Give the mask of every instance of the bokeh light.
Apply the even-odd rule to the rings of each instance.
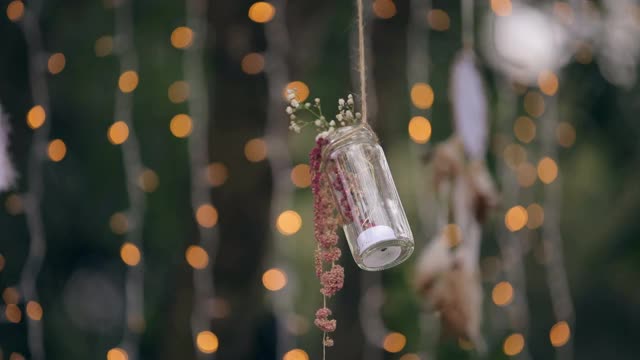
[[[2,293],[2,298],[6,305],[7,304],[18,304],[18,303],[20,299],[20,295],[17,289],[13,287],[6,287]]]
[[[309,360],[309,356],[304,350],[298,349],[294,349],[289,351],[283,356],[283,360]]]
[[[523,207],[518,205],[511,208],[506,212],[505,217],[505,224],[508,229],[513,232],[517,231],[523,228],[527,224],[528,220],[528,215],[526,209]]]
[[[185,26],[181,26],[173,30],[171,36],[170,40],[173,47],[180,49],[184,49],[188,48],[192,45],[193,41],[194,34],[192,29]]]
[[[397,11],[395,3],[391,0],[375,0],[373,3],[373,11],[376,16],[381,19],[387,19],[391,18],[396,15]]]
[[[509,144],[504,148],[503,152],[503,156],[506,164],[512,169],[517,169],[521,164],[527,160],[527,153],[525,149],[521,145],[515,144]]]
[[[124,263],[130,266],[134,266],[138,265],[141,259],[141,253],[139,249],[136,245],[127,242],[123,244],[120,250],[120,256]]]
[[[558,174],[558,167],[555,161],[548,157],[544,157],[539,161],[537,169],[538,171],[538,175],[541,181],[546,184],[550,184],[557,178]]]
[[[410,121],[408,126],[408,130],[410,138],[416,143],[420,144],[424,144],[428,142],[430,138],[432,133],[432,129],[431,124],[427,118],[420,116],[414,116]]]
[[[21,214],[24,210],[24,205],[23,200],[21,196],[16,194],[10,194],[7,198],[5,202],[5,206],[7,213],[14,216],[17,215]]]
[[[288,91],[292,89],[295,93],[296,99],[301,102],[305,101],[308,97],[310,93],[310,89],[304,82],[300,81],[293,81],[288,84],[283,91],[283,97],[288,100]]]
[[[558,144],[563,147],[568,148],[572,146],[575,142],[576,138],[576,132],[574,126],[567,122],[560,122],[557,126],[555,133]]]
[[[129,133],[129,128],[127,124],[123,121],[117,121],[109,127],[107,137],[110,142],[115,145],[119,145],[123,143],[128,139]]]
[[[65,157],[67,152],[67,148],[65,143],[60,139],[53,139],[49,144],[47,149],[47,153],[50,159],[55,162],[61,162]]]
[[[511,0],[491,0],[491,8],[494,13],[498,16],[507,16],[511,15],[512,9],[512,4]]]
[[[171,102],[175,104],[183,103],[189,98],[190,94],[190,87],[188,82],[184,81],[175,81],[169,86],[168,91],[168,97]]]
[[[290,177],[292,182],[296,187],[301,188],[306,188],[310,186],[312,180],[311,171],[309,165],[305,164],[299,164],[294,167],[291,171]]]
[[[287,282],[287,277],[285,273],[281,269],[273,268],[266,271],[265,272],[262,277],[262,281],[263,285],[267,290],[272,291],[277,291],[282,289],[286,286]]]
[[[538,85],[542,93],[549,96],[553,96],[557,93],[559,85],[559,81],[557,75],[550,71],[542,71],[538,77]]]
[[[124,349],[118,348],[112,348],[114,349],[110,349],[107,353],[107,360],[128,360],[128,354]]]
[[[267,155],[267,144],[263,139],[259,138],[255,138],[250,140],[245,144],[244,149],[244,154],[248,161],[253,162],[259,162],[265,160]]]
[[[192,121],[191,117],[185,114],[177,114],[171,119],[170,124],[170,130],[173,135],[178,138],[186,138],[191,134],[193,127]]]
[[[264,23],[268,22],[272,20],[276,13],[275,7],[271,4],[267,2],[256,2],[250,7],[248,13],[248,17],[253,21],[257,23]]]
[[[427,20],[429,25],[433,30],[440,31],[447,31],[450,27],[450,18],[448,14],[444,10],[438,9],[431,9],[427,14]]]
[[[560,321],[553,325],[550,331],[549,335],[551,344],[555,347],[560,347],[564,345],[569,341],[571,333],[569,325],[566,321]]]
[[[302,218],[296,211],[288,210],[281,213],[278,217],[276,222],[276,226],[279,232],[284,235],[292,235],[298,232],[302,225]]]
[[[27,123],[30,128],[35,129],[41,127],[44,123],[46,119],[46,114],[44,108],[40,105],[35,105],[28,111],[27,116]]]
[[[506,338],[503,344],[503,350],[506,355],[510,356],[514,356],[520,353],[524,349],[525,341],[523,335],[518,333],[514,333]]]
[[[6,261],[5,258],[1,253],[0,255],[0,271],[1,273],[4,269],[6,265]]]
[[[21,321],[22,317],[22,313],[18,306],[14,304],[7,304],[5,310],[5,317],[9,322],[14,323],[18,323]]]
[[[66,59],[63,53],[54,53],[49,57],[47,65],[49,72],[54,75],[58,74],[64,70],[66,63]]]
[[[512,286],[509,282],[504,281],[497,283],[494,287],[492,291],[492,299],[495,304],[499,306],[504,306],[508,305],[512,302],[513,298],[514,291]]]
[[[195,269],[201,270],[206,268],[209,262],[209,257],[207,252],[200,246],[194,245],[190,245],[187,249],[185,253],[185,257],[189,265]]]
[[[207,170],[207,178],[208,182],[211,186],[216,187],[223,185],[227,181],[229,174],[228,168],[224,163],[220,162],[215,162],[208,165]]]
[[[123,235],[128,231],[129,225],[127,216],[124,213],[118,212],[113,214],[110,218],[109,223],[110,228],[112,232],[118,235]]]
[[[16,352],[12,352],[10,355],[8,360],[25,360],[25,357],[21,354]]]
[[[196,343],[199,351],[203,353],[209,354],[214,353],[218,350],[219,345],[219,341],[217,336],[213,332],[209,331],[203,331],[197,334]]]
[[[571,7],[571,5],[565,2],[555,1],[553,7],[553,13],[563,24],[568,25],[572,25],[574,16],[573,14],[573,10]]]
[[[122,73],[119,78],[118,85],[120,90],[124,93],[130,93],[137,88],[139,82],[139,78],[137,72],[132,70],[130,70]]]
[[[545,110],[545,106],[544,99],[540,93],[536,91],[529,91],[524,98],[524,108],[527,113],[531,116],[535,117],[539,117],[543,114]]]
[[[112,36],[105,35],[98,38],[94,45],[94,51],[97,57],[104,57],[109,55],[113,52],[113,48],[114,44]]]
[[[218,211],[213,205],[209,204],[200,205],[196,211],[196,219],[199,225],[206,228],[211,228],[215,226],[218,222]]]
[[[241,68],[244,73],[251,75],[255,75],[261,73],[264,69],[265,61],[263,55],[258,53],[249,53],[242,58],[241,63]]]
[[[383,348],[388,352],[393,353],[397,353],[403,350],[406,345],[407,340],[403,334],[397,332],[393,332],[386,335],[383,341]]]
[[[528,162],[523,162],[518,166],[516,171],[517,173],[517,180],[519,185],[525,188],[530,187],[534,185],[537,179],[537,169],[532,163]]]
[[[416,354],[412,353],[408,353],[401,356],[399,360],[421,360],[419,356]]]
[[[29,318],[33,320],[38,321],[42,319],[43,315],[43,310],[41,306],[38,302],[34,301],[28,301],[27,305],[26,306],[26,313]]]
[[[529,143],[535,138],[536,134],[536,126],[532,119],[526,116],[522,116],[517,118],[514,124],[514,134],[518,140],[524,143]]]
[[[542,206],[536,203],[534,203],[527,206],[527,212],[528,216],[527,227],[530,229],[534,229],[538,228],[543,225],[544,221],[544,210]]]
[[[433,90],[429,84],[423,83],[417,83],[412,86],[410,95],[412,102],[414,106],[420,109],[429,109],[433,105],[434,99],[434,94]]]
[[[22,19],[24,15],[24,4],[22,1],[18,0],[14,0],[9,3],[6,10],[7,17],[13,22],[16,22]]]
[[[149,169],[145,169],[138,177],[138,186],[144,191],[148,193],[154,192],[158,188],[159,184],[159,178],[157,174],[153,170]]]

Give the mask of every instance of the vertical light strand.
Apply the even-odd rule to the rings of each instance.
[[[503,224],[499,224],[497,232],[497,240],[501,255],[504,275],[507,281],[512,285],[514,290],[513,301],[506,309],[511,330],[519,332],[527,339],[529,324],[529,312],[526,291],[526,282],[523,258],[522,234],[509,231]],[[510,139],[513,139],[512,130],[513,126],[512,121],[516,116],[516,110],[517,98],[506,79],[499,79],[499,90],[498,113],[499,133]],[[518,203],[520,194],[517,179],[502,158],[497,164],[497,172],[502,188],[501,202],[507,206],[512,206]],[[531,358],[526,344],[519,356],[522,360],[527,360]]]
[[[43,38],[39,23],[40,11],[43,3],[39,0],[35,0],[25,6],[24,15],[20,25],[24,35],[27,47],[29,62],[29,83],[34,103],[41,106],[45,114],[50,119],[45,120],[41,127],[35,129],[29,156],[27,172],[27,192],[25,196],[25,214],[30,236],[29,251],[21,274],[19,287],[24,299],[25,304],[29,301],[34,301],[40,303],[37,288],[37,281],[46,253],[46,239],[41,206],[44,190],[43,168],[46,157],[46,146],[51,126],[51,114],[50,101],[46,78],[46,66],[44,58]],[[28,346],[32,360],[45,360],[44,338],[42,321],[27,317]]]
[[[416,84],[424,84],[428,87],[430,66],[429,51],[429,29],[426,16],[431,8],[431,0],[411,0],[407,30],[407,79],[408,91],[410,95]],[[413,164],[413,174],[412,178],[420,227],[421,237],[427,239],[431,237],[433,230],[437,228],[434,219],[436,218],[435,207],[426,205],[435,203],[435,198],[431,192],[426,191],[428,186],[425,182],[425,166],[423,160],[431,147],[427,140],[427,144],[417,144],[409,137],[408,144]],[[420,339],[418,351],[420,358],[435,358],[437,342],[440,334],[440,320],[436,313],[421,306],[418,320]],[[425,109],[419,109],[412,102],[410,106],[410,118],[425,116],[428,122],[431,114],[430,106]]]
[[[461,0],[461,8],[462,28],[461,32],[462,36],[462,44],[465,49],[473,49],[474,45],[474,26],[475,22],[474,15],[474,0]]]
[[[183,72],[191,90],[188,102],[188,108],[193,124],[193,130],[188,140],[191,175],[191,202],[193,214],[196,218],[198,210],[201,206],[210,204],[210,190],[206,178],[206,171],[209,161],[210,118],[209,97],[209,90],[206,83],[205,58],[205,51],[207,40],[210,36],[207,16],[209,3],[205,0],[186,0],[186,6],[187,26],[195,33],[194,38],[191,46],[185,50],[183,61]],[[199,245],[206,251],[209,260],[204,268],[200,269],[193,268],[193,278],[194,292],[193,307],[190,321],[191,325],[191,331],[197,359],[202,360],[215,358],[217,349],[202,351],[197,343],[198,335],[210,330],[212,317],[208,305],[213,303],[215,294],[214,281],[214,269],[219,239],[218,229],[216,225],[210,226],[204,226],[198,223],[199,235]]]
[[[138,139],[133,124],[133,95],[137,82],[137,78],[134,85],[124,86],[121,81],[115,95],[114,122],[121,121],[127,125],[129,132],[129,136],[121,146],[127,193],[129,204],[127,215],[128,221],[131,226],[125,237],[126,242],[135,245],[143,255],[143,230],[146,201],[144,192],[138,184],[138,178],[143,173],[144,169],[141,159]],[[137,265],[128,266],[125,277],[125,306],[126,322],[120,347],[127,352],[129,360],[137,360],[139,339],[144,329],[144,254]],[[124,0],[117,3],[115,10],[115,33],[119,43],[116,49],[121,77],[125,73],[138,75],[138,57],[134,42],[133,6],[132,0]]]
[[[288,208],[291,202],[293,188],[289,178],[291,163],[287,142],[282,140],[287,138],[288,130],[288,121],[283,121],[281,110],[284,106],[283,91],[288,82],[289,72],[286,58],[290,48],[288,30],[286,26],[286,0],[275,0],[271,2],[275,9],[275,17],[265,25],[266,48],[265,59],[265,73],[268,86],[268,98],[266,139],[269,153],[268,159],[271,170],[273,187],[269,218],[272,228],[276,223],[278,215],[282,210]],[[276,318],[277,336],[276,358],[280,358],[295,345],[295,339],[289,335],[286,326],[286,319],[294,310],[292,289],[295,287],[289,284],[285,288],[274,293],[272,302],[274,314]],[[267,261],[272,263],[287,272],[288,268],[286,264],[289,252],[283,237],[276,231],[272,231],[273,241],[272,253],[267,257]]]
[[[364,24],[370,24],[373,17],[373,7],[368,1],[367,6],[363,6],[361,0],[356,3],[357,19],[358,23],[350,35],[351,62],[356,64],[351,70],[351,81],[353,89],[360,89],[363,118],[370,124],[375,124],[377,115],[377,99],[373,77],[373,67],[366,67],[365,59],[373,60],[373,53],[371,45],[373,32]],[[361,291],[361,298],[359,302],[359,318],[366,342],[363,349],[363,359],[382,359],[383,353],[381,349],[384,338],[388,331],[385,326],[381,314],[383,291],[380,272],[373,272],[359,271]]]
[[[562,207],[562,180],[559,175],[552,183],[541,185],[545,188],[543,194],[544,221],[542,227],[543,256],[547,280],[556,323],[566,322],[569,328],[568,341],[560,346],[555,346],[557,360],[573,360],[573,350],[571,333],[574,329],[574,312],[572,299],[568,282],[568,278],[564,264],[563,243],[559,224],[561,220],[560,215]],[[559,162],[555,133],[558,123],[559,114],[558,95],[548,98],[549,109],[543,117],[541,123],[541,156],[547,156]]]

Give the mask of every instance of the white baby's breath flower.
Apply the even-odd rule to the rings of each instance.
[[[292,101],[291,99],[291,106],[295,108],[299,107],[299,102],[297,100],[293,99]]]
[[[342,121],[343,119],[343,118],[342,114],[337,114],[336,117],[338,121]]]
[[[317,126],[321,126],[322,125],[322,121],[320,119],[316,119],[315,121],[315,125]]]
[[[320,119],[321,120],[323,121],[326,120],[324,116],[321,116]]]
[[[312,106],[311,105],[308,101],[306,104],[305,102],[305,108],[308,109]]]
[[[329,123],[330,126],[334,127],[335,125],[336,124],[334,120],[331,120]]]
[[[347,104],[350,105],[354,105],[354,101],[352,97],[350,96],[347,101]]]
[[[328,131],[331,132],[332,132],[336,129],[334,127],[330,127]]]
[[[289,90],[287,97],[288,100],[290,101],[294,99],[295,99],[295,93],[291,90]]]
[[[297,119],[296,118],[296,116],[292,114],[291,116],[290,114],[290,119],[293,120]]]
[[[315,98],[315,100],[314,100],[316,104],[320,104],[320,99],[319,98]]]
[[[353,119],[353,113],[349,110],[347,110],[345,114],[346,118],[349,119]]]
[[[345,100],[341,98],[338,100],[338,104],[341,106],[344,106],[345,104]]]
[[[292,114],[293,112],[293,111],[292,107],[288,106],[286,109],[287,114]]]
[[[357,112],[356,112],[355,116],[356,114],[356,119],[361,119],[362,115],[361,113]]]
[[[345,122],[340,122],[341,126],[345,126]]]

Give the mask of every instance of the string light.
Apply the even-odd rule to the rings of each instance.
[[[175,81],[169,86],[168,91],[168,97],[171,102],[175,104],[182,103],[189,99],[190,93],[190,88],[189,84],[185,81]]]
[[[428,142],[430,138],[432,133],[432,129],[429,120],[422,116],[414,116],[410,121],[408,126],[408,130],[410,138],[416,143],[420,144],[424,144]]]
[[[157,175],[153,170],[149,169],[145,169],[139,174],[138,179],[138,185],[144,192],[151,193],[157,189],[159,185],[159,179]]]
[[[24,210],[24,206],[23,202],[22,197],[16,194],[10,194],[7,198],[5,202],[5,207],[8,213],[11,215],[15,216],[21,214]]]
[[[505,217],[505,224],[508,229],[513,232],[517,231],[523,228],[527,223],[528,219],[528,215],[526,209],[519,205],[511,208],[506,212]]]
[[[37,129],[41,127],[44,123],[46,119],[46,114],[44,108],[40,105],[36,105],[29,110],[27,114],[27,123],[29,127],[33,129]]]
[[[263,285],[267,290],[272,291],[278,291],[282,289],[286,286],[288,280],[286,275],[281,269],[273,268],[266,271],[265,272],[262,277],[262,281]]]
[[[491,8],[494,13],[498,16],[507,16],[511,15],[512,11],[512,4],[511,0],[491,0]]]
[[[122,245],[120,252],[121,258],[126,265],[130,266],[134,266],[138,265],[141,259],[141,254],[139,249],[136,245],[127,242]]]
[[[216,187],[223,185],[227,181],[229,174],[227,167],[223,163],[219,162],[215,162],[208,165],[207,170],[207,180],[211,186]]]
[[[570,147],[575,143],[576,137],[576,132],[574,127],[569,123],[565,122],[561,122],[557,125],[555,133],[558,144],[566,148]]]
[[[309,360],[309,356],[304,350],[298,349],[294,349],[289,351],[283,356],[283,360]]]
[[[279,232],[284,235],[293,235],[299,231],[302,225],[302,218],[296,211],[288,210],[283,212],[279,215],[277,219],[276,226]]]
[[[551,344],[555,347],[560,347],[564,345],[569,341],[571,333],[569,325],[566,321],[560,321],[553,325],[550,331],[549,335]]]
[[[192,29],[185,26],[181,26],[174,29],[171,35],[171,39],[170,39],[172,46],[178,49],[184,49],[188,48],[193,44],[193,40],[194,34]]]
[[[137,72],[132,70],[129,70],[122,73],[119,78],[118,85],[120,90],[124,93],[130,93],[134,91],[137,87],[139,82],[139,78]]]
[[[267,2],[255,2],[249,9],[248,13],[248,17],[253,21],[257,23],[266,23],[272,20],[276,13],[275,7],[271,4]]]
[[[196,215],[196,219],[199,225],[205,228],[213,228],[217,224],[218,220],[218,212],[216,208],[210,204],[203,204],[197,208]]]
[[[538,171],[538,175],[540,179],[543,183],[548,184],[552,183],[557,177],[558,173],[558,167],[555,161],[549,157],[545,157],[539,161],[537,169]]]
[[[123,121],[117,121],[112,124],[109,128],[107,136],[109,141],[114,145],[118,145],[122,144],[126,141],[129,136],[129,128],[127,124]]]
[[[386,335],[383,341],[383,347],[385,351],[392,353],[397,353],[403,350],[406,344],[406,337],[402,334],[397,332],[393,332]]]
[[[502,281],[495,285],[492,291],[492,299],[494,303],[498,306],[505,306],[509,305],[512,301],[514,292],[513,288],[510,283],[506,281]]]
[[[127,216],[124,213],[118,212],[112,215],[109,222],[110,228],[112,232],[118,235],[122,235],[126,233],[129,229],[129,225]]]
[[[389,19],[396,15],[397,11],[395,3],[391,0],[375,0],[372,5],[374,14],[379,18],[384,19]]]
[[[311,171],[309,165],[305,164],[297,164],[291,171],[290,177],[292,182],[296,187],[301,188],[306,188],[310,186],[312,180],[311,175]]]
[[[418,108],[423,110],[428,109],[433,105],[434,99],[434,94],[433,90],[429,84],[423,83],[417,83],[412,86],[410,94],[411,100],[414,106]]]
[[[184,138],[188,137],[191,133],[193,129],[193,125],[192,120],[190,116],[185,114],[177,114],[171,119],[170,124],[170,130],[172,134],[176,137],[180,138]]]
[[[50,142],[48,146],[47,152],[50,160],[54,162],[58,162],[62,161],[65,157],[67,152],[67,148],[64,142],[60,139],[55,139]]]
[[[514,124],[514,134],[518,140],[524,143],[529,143],[535,138],[536,134],[536,126],[534,122],[530,118],[525,116],[522,116],[517,118]]]
[[[26,306],[26,310],[27,316],[33,320],[38,321],[42,319],[43,314],[43,310],[41,306],[38,302],[34,301],[29,301]]]
[[[450,18],[448,14],[444,10],[438,9],[431,9],[427,14],[427,20],[429,25],[433,30],[440,31],[447,31],[450,27]]]
[[[54,75],[58,74],[64,70],[66,63],[66,59],[63,53],[54,53],[49,57],[47,66],[50,73]]]
[[[24,15],[24,4],[22,1],[18,0],[13,0],[15,1],[12,1],[8,4],[6,12],[7,16],[12,22],[16,22],[21,20]]]
[[[244,149],[245,157],[251,162],[259,162],[265,160],[267,155],[267,146],[266,142],[262,139],[258,138],[255,138],[248,141],[245,145]]]
[[[194,245],[190,245],[187,249],[185,253],[185,257],[189,265],[196,269],[201,270],[206,268],[209,262],[209,257],[206,251],[200,246]]]
[[[210,331],[203,331],[197,334],[196,343],[198,348],[202,353],[209,354],[214,353],[218,350],[219,342],[218,338],[215,334]]]
[[[524,102],[524,108],[526,112],[530,115],[534,117],[539,117],[543,114],[545,110],[545,106],[544,99],[541,94],[536,91],[530,91],[525,95]]]
[[[525,341],[523,335],[519,333],[516,333],[511,335],[506,338],[503,344],[503,350],[506,355],[510,356],[514,356],[519,354],[524,349]]]
[[[310,93],[310,89],[304,82],[300,81],[293,81],[288,83],[282,93],[283,99],[287,99],[289,89],[295,92],[296,99],[300,102],[305,101],[308,97]]]
[[[111,54],[113,50],[113,37],[106,35],[98,38],[94,45],[94,51],[97,57],[103,57],[107,56]]]
[[[532,203],[527,208],[527,212],[528,216],[527,227],[530,229],[534,229],[538,228],[543,225],[544,221],[544,210],[542,206],[536,203]]]
[[[120,348],[112,348],[114,349],[110,349],[107,353],[107,360],[128,360],[128,354],[124,349]]]
[[[553,72],[549,71],[542,71],[538,77],[538,85],[540,89],[545,95],[552,96],[556,94],[558,90],[559,86],[559,81],[557,76]]]
[[[263,55],[258,53],[250,53],[245,55],[241,61],[241,67],[243,72],[250,75],[255,75],[261,73],[264,69],[265,61]]]
[[[537,179],[537,171],[535,166],[529,162],[522,162],[517,168],[517,180],[519,185],[525,188],[530,187],[534,185]]]

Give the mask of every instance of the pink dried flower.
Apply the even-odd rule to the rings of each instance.
[[[331,332],[335,331],[336,327],[336,320],[321,319],[317,319],[313,322],[318,328],[324,332]]]
[[[329,271],[322,273],[320,280],[323,287],[320,291],[324,295],[328,297],[332,296],[343,287],[344,279],[344,268],[339,265],[334,265]]]

